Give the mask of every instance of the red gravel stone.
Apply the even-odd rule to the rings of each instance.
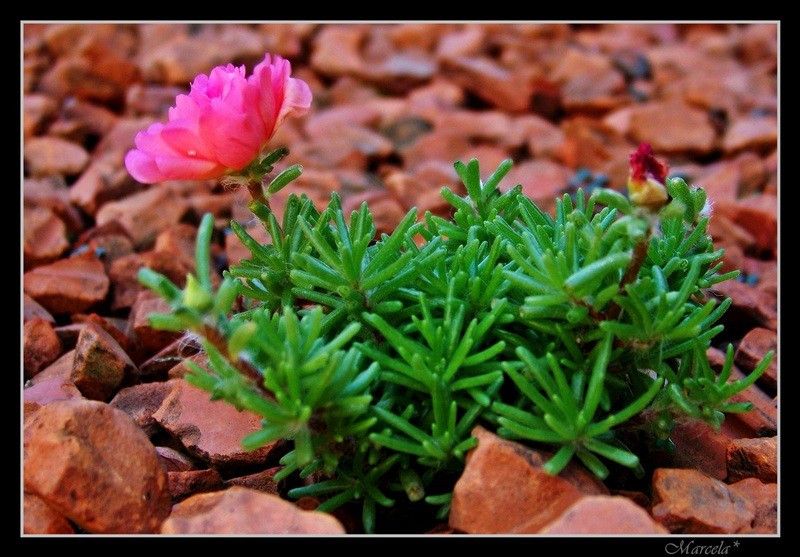
[[[92,400],[107,401],[111,399],[121,385],[126,381],[133,381],[138,375],[138,369],[116,340],[101,327],[91,322],[84,327],[79,336],[75,351],[75,357],[71,377],[73,382],[83,395]]]
[[[51,175],[74,176],[78,174],[85,168],[89,161],[89,154],[81,145],[56,137],[46,136],[29,139],[24,145],[24,159],[28,173],[32,176],[46,176]]]
[[[50,322],[42,318],[34,318],[24,323],[23,330],[23,363],[24,377],[28,379],[36,375],[39,371],[53,362],[61,355],[62,345]]]
[[[144,383],[120,389],[110,401],[109,405],[122,411],[129,415],[140,428],[151,438],[163,430],[153,415],[163,403],[165,399],[172,391],[174,387],[174,382],[170,381]]]
[[[516,73],[499,65],[490,58],[479,56],[475,57],[459,56],[440,59],[441,72],[447,77],[492,105],[500,109],[515,113],[525,112],[530,106],[532,87],[527,77]]]
[[[670,533],[666,528],[652,519],[648,512],[626,497],[618,496],[587,496],[580,499],[571,506],[562,514],[538,532],[543,535],[660,535]]]
[[[26,490],[38,496],[53,508],[87,532],[101,534],[141,534],[158,532],[162,521],[171,513],[166,473],[161,466],[154,448],[145,435],[124,413],[97,401],[69,400],[52,402],[41,408],[25,426],[24,439],[24,484]]]
[[[241,441],[246,435],[261,429],[261,417],[251,412],[238,410],[221,400],[211,401],[209,393],[191,385],[182,379],[175,382],[172,393],[167,396],[161,406],[153,415],[154,419],[184,445],[189,453],[196,458],[208,463],[222,472],[239,467],[259,465],[268,461],[279,443],[275,442],[252,451],[247,451],[242,448]]]
[[[765,483],[755,478],[748,478],[729,485],[730,490],[753,502],[755,507],[755,515],[751,527],[742,531],[743,533],[764,534],[778,534],[778,483]]]
[[[174,504],[196,494],[217,491],[224,489],[223,480],[219,473],[214,468],[201,470],[173,471],[168,471],[170,493]]]
[[[733,440],[728,446],[727,455],[728,483],[734,483],[746,478],[756,478],[765,483],[777,483],[778,466],[777,437]]]
[[[705,112],[678,102],[648,102],[637,107],[631,112],[630,133],[635,142],[649,142],[656,153],[684,153],[707,154],[714,148],[716,141],[716,134]]]
[[[171,514],[162,527],[161,533],[169,535],[188,534],[196,535],[213,534],[245,535],[249,534],[318,535],[344,534],[345,530],[337,519],[326,513],[300,510],[293,504],[277,496],[246,488],[235,486],[225,490],[195,495],[175,505]]]
[[[23,323],[33,319],[37,319],[38,318],[43,319],[54,326],[56,322],[53,316],[37,302],[27,294],[23,294]]]
[[[23,507],[22,511],[23,521],[23,533],[27,535],[42,535],[51,534],[62,535],[75,533],[75,529],[64,516],[49,506],[42,499],[35,495],[25,492],[23,495]]]
[[[454,487],[449,522],[451,527],[462,532],[476,534],[528,534],[538,532],[582,497],[589,494],[607,494],[605,487],[581,468],[573,463],[560,475],[552,476],[541,470],[547,456],[516,443],[502,439],[479,426],[471,432],[478,440],[478,446],[468,453],[465,470]]]
[[[53,262],[68,249],[69,245],[66,235],[66,227],[63,221],[59,218],[47,207],[25,207],[23,215],[23,242],[24,268],[28,270],[42,264]]]
[[[184,214],[187,208],[186,202],[176,196],[170,188],[156,186],[116,201],[112,201],[105,204],[99,209],[96,215],[97,224],[102,225],[111,221],[118,221],[128,233],[136,247],[140,248],[151,244],[159,233],[178,222]]]
[[[759,327],[752,329],[743,337],[738,346],[735,355],[735,362],[743,371],[750,372],[761,363],[767,352],[772,351],[777,351],[778,337],[776,331]],[[777,353],[772,361],[758,381],[768,393],[777,393],[778,374]]]
[[[110,283],[102,264],[92,253],[85,256],[79,256],[59,260],[49,265],[37,267],[23,275],[24,291],[53,314],[82,312],[103,301],[108,293]]]
[[[749,527],[755,516],[755,507],[753,503],[721,482],[693,469],[678,469],[660,468],[655,470],[652,481],[653,503],[651,512],[654,519],[676,534],[733,534]]]

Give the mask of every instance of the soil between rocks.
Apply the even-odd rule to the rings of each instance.
[[[149,328],[145,317],[162,306],[135,281],[137,269],[147,265],[180,283],[193,266],[193,244],[199,218],[208,211],[216,217],[215,259],[219,271],[248,254],[228,229],[233,218],[257,234],[243,194],[213,182],[177,182],[153,186],[138,185],[127,173],[122,160],[138,131],[160,119],[197,74],[229,61],[252,68],[268,51],[290,59],[294,75],[307,80],[315,97],[310,114],[281,126],[271,144],[289,146],[288,164],[301,163],[305,169],[296,186],[321,205],[337,190],[348,208],[367,200],[379,229],[389,232],[411,207],[441,212],[440,187],[459,187],[452,162],[477,158],[485,175],[508,157],[516,164],[503,183],[518,184],[543,208],[550,209],[554,198],[579,186],[608,185],[619,188],[626,181],[628,154],[647,140],[672,171],[705,188],[714,205],[710,233],[726,251],[723,270],[741,269],[741,278],[718,286],[719,294],[734,299],[711,359],[719,364],[725,344],[734,343],[738,373],[748,372],[778,342],[777,24],[496,24],[492,23],[318,24],[120,24],[28,23],[23,26],[23,307],[22,424],[26,429],[51,403],[90,400],[128,413],[155,448],[168,477],[172,509],[200,493],[226,493],[236,486],[284,496],[287,486],[272,482],[282,446],[245,456],[235,443],[256,423],[240,415],[226,433],[208,425],[224,411],[182,384],[187,341]],[[705,521],[676,514],[679,501],[656,521],[673,533],[777,533],[778,366],[775,362],[761,380],[740,397],[756,405],[750,414],[729,417],[720,433],[695,423],[681,426],[672,439],[681,451],[644,456],[647,469],[694,470],[726,487],[735,484],[757,504],[751,515],[719,514]],[[28,489],[28,472],[53,462],[32,462],[26,445],[23,529],[25,534],[122,533],[125,526],[81,521],[55,493]],[[469,528],[397,510],[387,533],[470,532]],[[653,473],[642,482],[616,477],[608,494],[626,496],[655,517]],[[114,380],[81,376],[81,361],[99,354]],[[347,508],[335,515],[346,532],[358,533],[358,523]],[[141,529],[157,531],[166,516],[143,518]],[[218,533],[244,531],[249,525],[218,525]],[[293,507],[312,510],[318,501],[301,499]]]

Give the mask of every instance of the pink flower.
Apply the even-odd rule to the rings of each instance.
[[[255,67],[251,76],[246,77],[244,66],[235,67],[231,64],[214,68],[209,75],[199,74],[193,82],[189,94],[177,96],[175,106],[170,108],[168,124],[154,123],[144,131],[138,133],[135,139],[136,148],[126,153],[125,164],[130,174],[141,183],[153,183],[176,179],[199,180],[219,178],[230,172],[242,170],[259,155],[280,124],[289,116],[301,116],[309,110],[312,95],[308,85],[302,80],[290,77],[291,67],[290,62],[280,57],[267,54],[264,60]]]

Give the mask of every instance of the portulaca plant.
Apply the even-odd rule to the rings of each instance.
[[[314,496],[322,500],[319,510],[328,512],[347,502],[360,500],[364,530],[373,533],[382,510],[399,504],[432,505],[441,518],[448,513],[452,489],[476,440],[470,433],[478,424],[506,437],[552,450],[545,469],[555,475],[574,459],[602,479],[616,466],[644,472],[634,448],[623,444],[623,431],[634,429],[661,446],[670,446],[669,436],[677,420],[703,420],[718,428],[727,413],[749,411],[750,404],[730,400],[764,373],[773,356],[770,352],[748,377],[732,382],[733,347],[727,346],[725,365],[717,374],[705,355],[723,326],[717,323],[731,302],[718,303],[706,290],[738,273],[719,274],[723,251],[715,248],[707,231],[709,218],[705,191],[668,176],[668,168],[645,143],[631,155],[627,195],[610,188],[558,198],[553,215],[540,210],[517,186],[503,192],[498,186],[513,164],[507,159],[483,182],[477,160],[454,163],[468,195],[442,188],[442,196],[452,207],[450,219],[411,210],[391,234],[378,235],[367,203],[347,216],[336,192],[322,209],[303,194],[290,193],[280,222],[270,206],[270,197],[301,175],[296,164],[271,177],[275,164],[289,154],[286,148],[267,149],[275,130],[286,118],[305,115],[312,101],[308,84],[292,76],[289,61],[268,54],[248,77],[244,67],[218,67],[194,80],[188,95],[179,95],[166,124],[157,123],[140,133],[125,162],[132,176],[142,182],[219,179],[248,189],[249,207],[271,238],[262,245],[235,221],[230,227],[252,255],[225,268],[219,288],[211,286],[209,248],[214,233],[212,216],[203,217],[198,231],[196,267],[183,289],[153,270],[143,269],[138,278],[170,304],[171,312],[149,316],[154,327],[194,334],[202,344],[206,364],[190,363],[186,380],[224,401],[262,416],[262,428],[241,441],[250,450],[281,438],[289,443],[276,478],[316,478],[289,491],[291,497]]]

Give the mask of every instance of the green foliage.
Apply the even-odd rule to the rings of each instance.
[[[262,416],[262,429],[242,440],[248,450],[278,439],[292,441],[279,476],[320,474],[319,481],[291,490],[290,496],[312,495],[323,500],[320,510],[332,510],[348,501],[361,501],[364,530],[375,531],[378,507],[392,507],[400,499],[437,506],[440,517],[447,515],[453,482],[463,468],[466,453],[477,444],[471,433],[476,424],[554,452],[545,469],[555,475],[574,458],[602,479],[609,475],[608,461],[642,473],[639,458],[619,439],[620,428],[646,428],[666,444],[676,419],[699,419],[719,428],[726,412],[748,411],[748,404],[729,402],[731,397],[753,383],[770,364],[772,353],[745,379],[729,382],[733,361],[732,346],[720,374],[712,371],[705,353],[723,326],[716,324],[730,304],[706,296],[704,290],[737,274],[719,275],[721,255],[706,233],[705,192],[672,178],[666,182],[672,201],[656,215],[636,206],[615,190],[600,189],[557,200],[553,216],[541,210],[516,187],[503,192],[498,186],[512,165],[507,160],[483,183],[477,160],[454,165],[468,194],[462,197],[445,187],[441,195],[453,207],[451,219],[410,211],[391,234],[378,236],[367,204],[345,216],[337,193],[321,212],[307,197],[290,194],[281,224],[267,204],[254,200],[250,205],[271,239],[262,246],[234,221],[230,226],[252,255],[227,269],[219,289],[212,289],[208,262],[213,220],[206,215],[199,228],[196,271],[182,291],[162,275],[143,269],[140,280],[170,303],[171,313],[151,316],[152,325],[171,330],[188,330],[200,336],[208,360],[205,368],[192,363],[187,380],[223,400]],[[277,176],[266,190],[269,196],[300,175],[295,165]],[[270,167],[282,152],[260,163]]]

